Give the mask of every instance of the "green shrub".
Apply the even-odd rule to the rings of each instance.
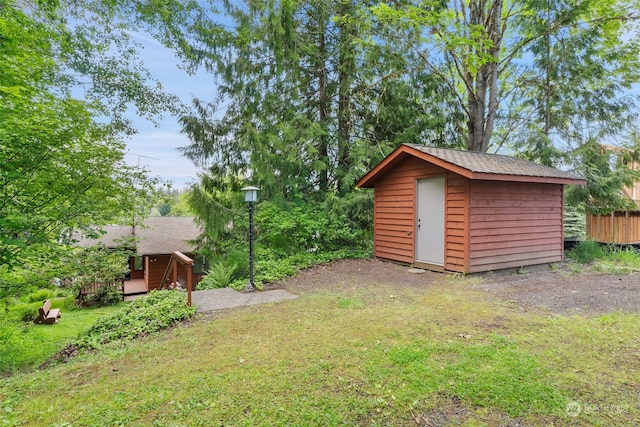
[[[96,291],[94,299],[100,307],[101,306],[118,305],[123,299],[123,297],[120,283],[114,283],[114,284],[102,286]]]
[[[96,288],[95,292],[77,295],[75,299],[77,304],[82,307],[88,307],[97,306],[101,307],[119,304],[123,300],[122,285],[119,281],[108,284],[102,284]],[[78,292],[75,288],[71,292]]]
[[[255,284],[259,287],[264,284],[290,276],[300,269],[342,258],[353,258],[370,257],[372,253],[372,198],[370,193],[362,193],[349,197],[329,196],[323,201],[260,202],[256,207],[254,220],[255,268]],[[248,281],[248,216],[245,208],[233,219],[233,227],[225,230],[224,237],[216,241],[216,252],[209,258],[212,263],[217,261],[236,266],[235,274],[228,285],[226,276],[222,282],[227,286],[237,289],[243,289]],[[205,283],[197,287],[200,289],[218,287],[220,281],[211,277],[205,279]],[[211,270],[209,276],[227,275]]]
[[[567,256],[572,259],[580,263],[586,264],[591,262],[597,259],[602,259],[605,255],[605,250],[598,242],[591,240],[586,240],[580,242],[567,252]]]
[[[237,268],[237,264],[228,264],[222,261],[218,261],[217,263],[212,264],[207,273],[197,286],[198,290],[223,288],[228,287],[233,281]]]
[[[25,305],[20,307],[17,311],[19,312],[19,316],[22,321],[23,322],[27,323],[28,322],[32,322],[38,314],[38,309],[36,306],[30,305]]]
[[[238,276],[245,275],[243,276],[248,276],[249,267],[248,264],[248,243],[246,250],[241,250],[236,248],[230,249],[227,253],[222,259],[225,263],[235,265],[236,269],[235,274]]]
[[[121,309],[109,316],[99,319],[77,343],[80,348],[94,348],[110,342],[122,340],[131,340],[168,327],[189,317],[195,313],[195,307],[186,306],[186,297],[183,292],[170,290],[152,291],[152,292],[127,304]]]
[[[0,353],[2,356],[0,359],[0,373],[3,373],[11,371],[15,363],[17,349],[24,351],[28,351],[31,349],[26,349],[24,345],[25,344],[22,335],[24,326],[2,316],[0,316]]]
[[[116,301],[114,288],[118,288],[121,280],[129,270],[128,259],[132,252],[125,248],[105,250],[101,245],[72,252],[67,260],[68,268],[62,278],[63,286],[68,289],[76,296],[81,295],[83,290],[88,287],[97,285],[109,287],[101,290],[91,299],[101,305],[109,305]]]
[[[43,301],[48,299],[52,299],[56,297],[56,291],[48,289],[41,289],[36,292],[30,294],[25,298],[27,303],[33,303],[38,302],[42,303]]]
[[[339,205],[336,199],[331,199],[331,203],[301,204],[292,203],[280,206],[269,202],[262,203],[257,210],[256,221],[258,231],[257,235],[259,243],[269,248],[280,255],[292,255],[302,252],[314,253],[331,252],[346,248],[361,250],[370,247],[370,229],[364,229],[348,215],[348,210],[346,206]]]

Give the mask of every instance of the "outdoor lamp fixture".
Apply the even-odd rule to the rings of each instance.
[[[252,186],[246,186],[240,190],[245,192],[245,201],[248,202],[249,214],[249,282],[244,289],[247,291],[255,291],[254,276],[254,260],[253,237],[253,208],[254,204],[257,200],[257,193],[260,189],[256,187]]]

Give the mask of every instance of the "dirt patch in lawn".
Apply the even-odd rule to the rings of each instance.
[[[604,274],[585,267],[583,271],[578,271],[570,264],[563,263],[555,265],[553,269],[546,265],[532,267],[517,271],[481,274],[482,282],[474,286],[500,298],[515,302],[526,308],[541,307],[560,314],[601,314],[617,311],[640,313],[640,273],[628,274]]]
[[[623,311],[640,313],[640,273],[618,275],[600,273],[586,266],[576,266],[569,263],[558,263],[553,266],[545,265],[534,266],[523,269],[468,275],[464,279],[471,283],[472,288],[485,292],[494,297],[515,303],[524,309],[539,308],[546,309],[559,314],[600,314],[616,311]],[[369,260],[343,260],[303,270],[297,276],[284,281],[271,284],[265,289],[286,289],[298,295],[317,291],[346,292],[365,287],[374,294],[378,288],[386,293],[431,286],[437,282],[451,279],[451,275],[427,271],[423,273],[415,273],[410,267],[389,262],[367,259]]]

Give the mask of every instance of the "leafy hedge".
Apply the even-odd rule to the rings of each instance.
[[[259,203],[255,208],[254,232],[255,254],[255,283],[258,288],[265,284],[293,275],[300,269],[342,258],[353,258],[370,257],[372,253],[372,237],[371,216],[368,212],[372,211],[371,197],[365,194],[347,198],[329,198],[323,202],[284,202],[278,203],[267,201]],[[242,214],[233,220],[225,230],[224,238],[220,238],[216,243],[217,253],[209,254],[211,265],[204,278],[198,285],[198,289],[209,289],[228,286],[238,289],[243,289],[248,281],[248,215],[243,205]]]
[[[256,210],[256,233],[260,244],[268,248],[278,255],[287,256],[303,252],[315,253],[324,252],[333,252],[347,248],[366,249],[371,238],[370,228],[365,229],[348,216],[346,206],[327,206],[327,204],[297,204],[279,205],[268,202],[262,202]]]
[[[187,307],[185,294],[179,291],[163,290],[161,291],[152,291],[147,295],[137,299],[126,305],[120,310],[107,317],[99,319],[77,343],[80,348],[96,348],[101,345],[114,341],[123,340],[131,340],[171,326],[195,314],[195,307]]]

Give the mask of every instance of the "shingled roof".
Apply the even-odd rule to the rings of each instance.
[[[563,171],[511,156],[440,148],[416,144],[402,144],[361,179],[357,184],[358,187],[372,187],[375,181],[393,166],[408,156],[413,156],[470,179],[552,183],[567,184],[584,184],[585,180],[581,177],[569,172]]]
[[[200,233],[200,229],[195,222],[193,217],[147,217],[141,225],[136,227],[126,226],[108,226],[102,227],[106,233],[98,239],[78,238],[77,245],[83,247],[93,246],[101,243],[108,247],[116,247],[123,238],[132,237],[137,238],[136,252],[140,255],[152,255],[167,254],[177,251],[188,253],[192,252],[196,247],[188,241],[196,239]]]
[[[144,226],[136,228],[136,236],[139,240],[137,247],[137,251],[139,255],[162,254],[166,254],[175,251],[180,251],[186,253],[192,252],[196,247],[188,241],[196,239],[200,233],[200,229],[196,224],[193,217],[149,217],[144,222]]]

